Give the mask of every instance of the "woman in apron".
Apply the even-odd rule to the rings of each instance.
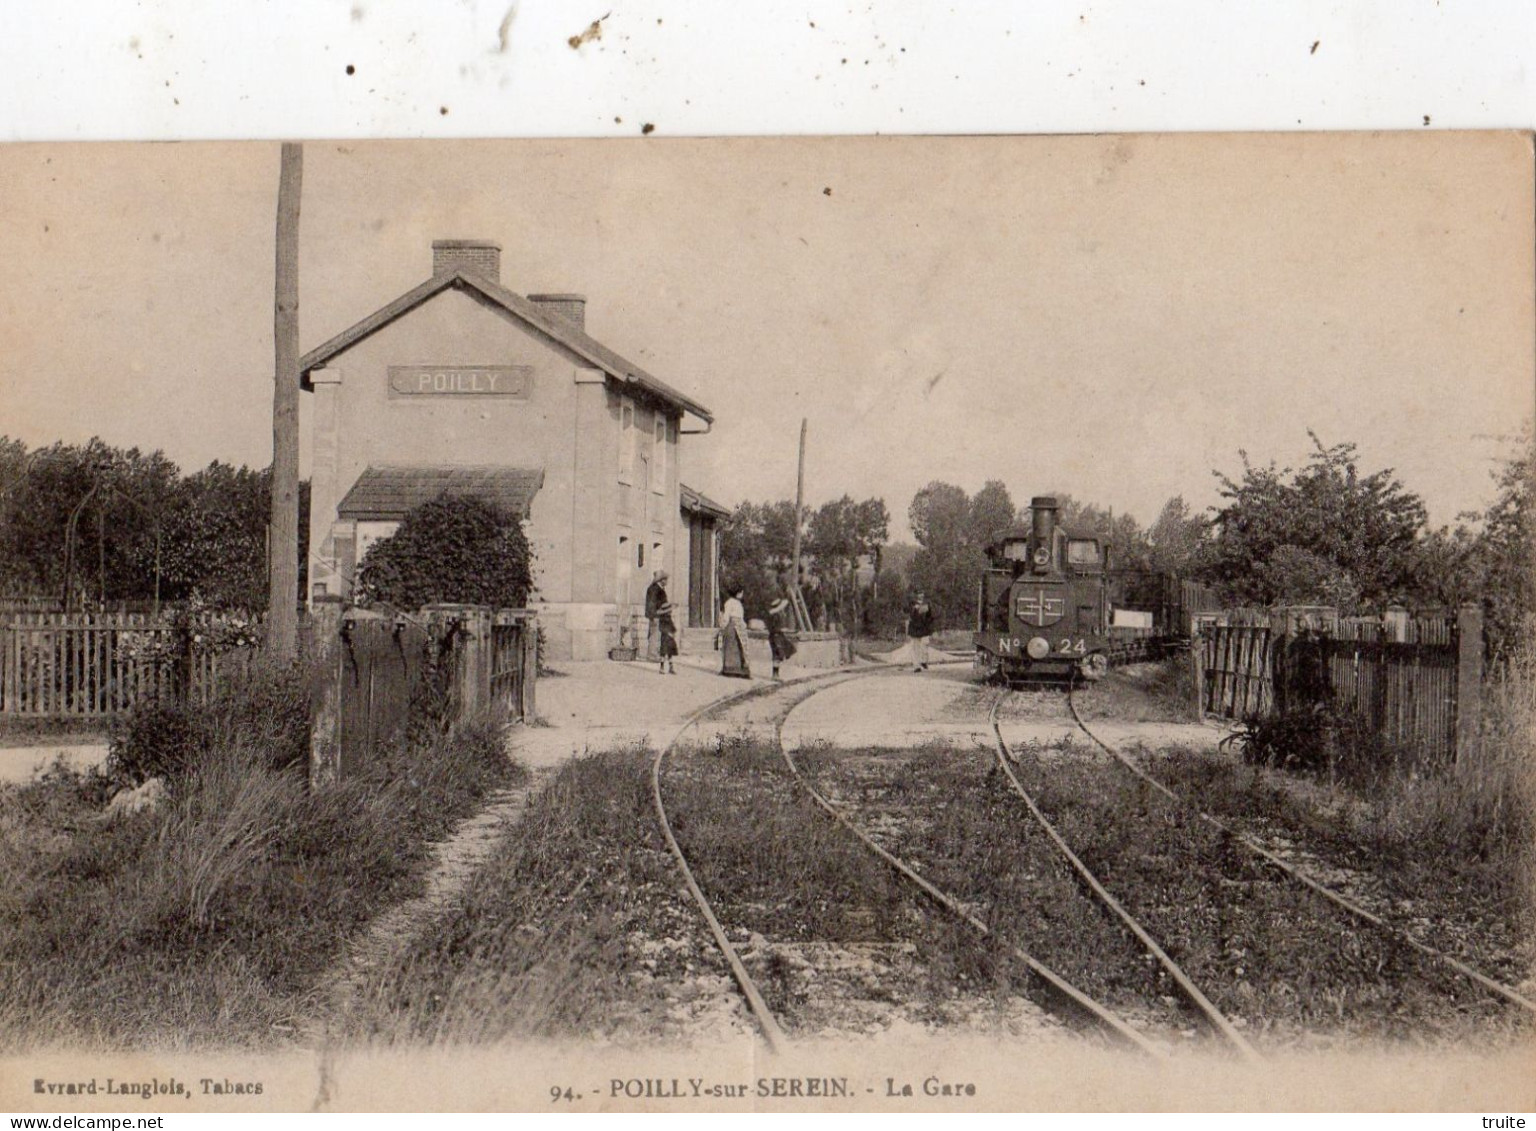
[[[746,627],[745,613],[742,601],[744,590],[738,587],[731,591],[722,608],[721,642],[722,662],[722,676],[751,679],[751,675],[745,655]]]

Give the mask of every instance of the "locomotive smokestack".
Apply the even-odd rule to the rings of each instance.
[[[1032,523],[1032,534],[1037,546],[1050,546],[1056,523],[1058,508],[1057,499],[1053,496],[1038,496],[1031,499]]]

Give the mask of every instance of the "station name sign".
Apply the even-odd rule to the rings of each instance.
[[[531,384],[532,366],[445,366],[403,365],[388,367],[388,385],[390,397],[443,396],[458,396],[527,399]]]

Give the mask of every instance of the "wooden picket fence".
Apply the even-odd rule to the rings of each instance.
[[[1482,671],[1482,613],[1473,605],[1452,614],[1424,617],[1340,618],[1330,610],[1235,611],[1224,619],[1235,622],[1206,627],[1198,642],[1202,711],[1218,717],[1241,720],[1322,704],[1362,720],[1389,745],[1435,760],[1461,759],[1470,752],[1478,734]]]
[[[11,612],[0,616],[0,716],[46,719],[96,718],[109,716],[157,698],[175,695],[204,703],[232,678],[239,678],[254,657],[253,647],[220,651],[200,644],[216,632],[215,614],[201,614],[178,626],[167,617],[135,612],[75,613],[43,612]]]

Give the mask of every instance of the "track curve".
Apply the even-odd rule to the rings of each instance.
[[[877,843],[817,790],[802,773],[783,740],[783,729],[793,711],[812,696],[807,696],[792,707],[774,726],[775,741],[781,756],[794,779],[820,809],[845,829],[865,848],[940,907],[968,925],[979,937],[997,938],[991,929],[956,900],[923,877],[907,864]],[[1105,1007],[1015,944],[1005,942],[1008,952],[1054,994],[1062,998],[1120,1040],[1158,1060],[1166,1058],[1163,1051]]]
[[[650,777],[653,808],[665,842],[683,877],[686,887],[705,920],[714,939],[744,996],[770,1050],[778,1053],[788,1043],[788,1039],[741,960],[698,882],[677,840],[667,813],[661,789],[661,771],[664,762],[673,752],[687,731],[712,714],[742,702],[775,694],[786,688],[828,681],[834,685],[860,676],[839,669],[762,686],[751,687],[726,695],[699,708],[686,717],[670,741],[659,749],[652,760]]]
[[[1515,989],[1491,978],[1456,958],[1415,938],[1404,929],[1374,913],[1291,864],[1250,836],[1205,811],[1158,780],[1125,754],[1104,741],[1089,728],[1078,713],[1070,685],[1067,692],[1068,707],[1079,728],[1097,745],[1131,773],[1176,804],[1195,814],[1202,820],[1231,838],[1286,875],[1337,907],[1424,955],[1440,962],[1492,993],[1535,1014],[1536,1003]]]

